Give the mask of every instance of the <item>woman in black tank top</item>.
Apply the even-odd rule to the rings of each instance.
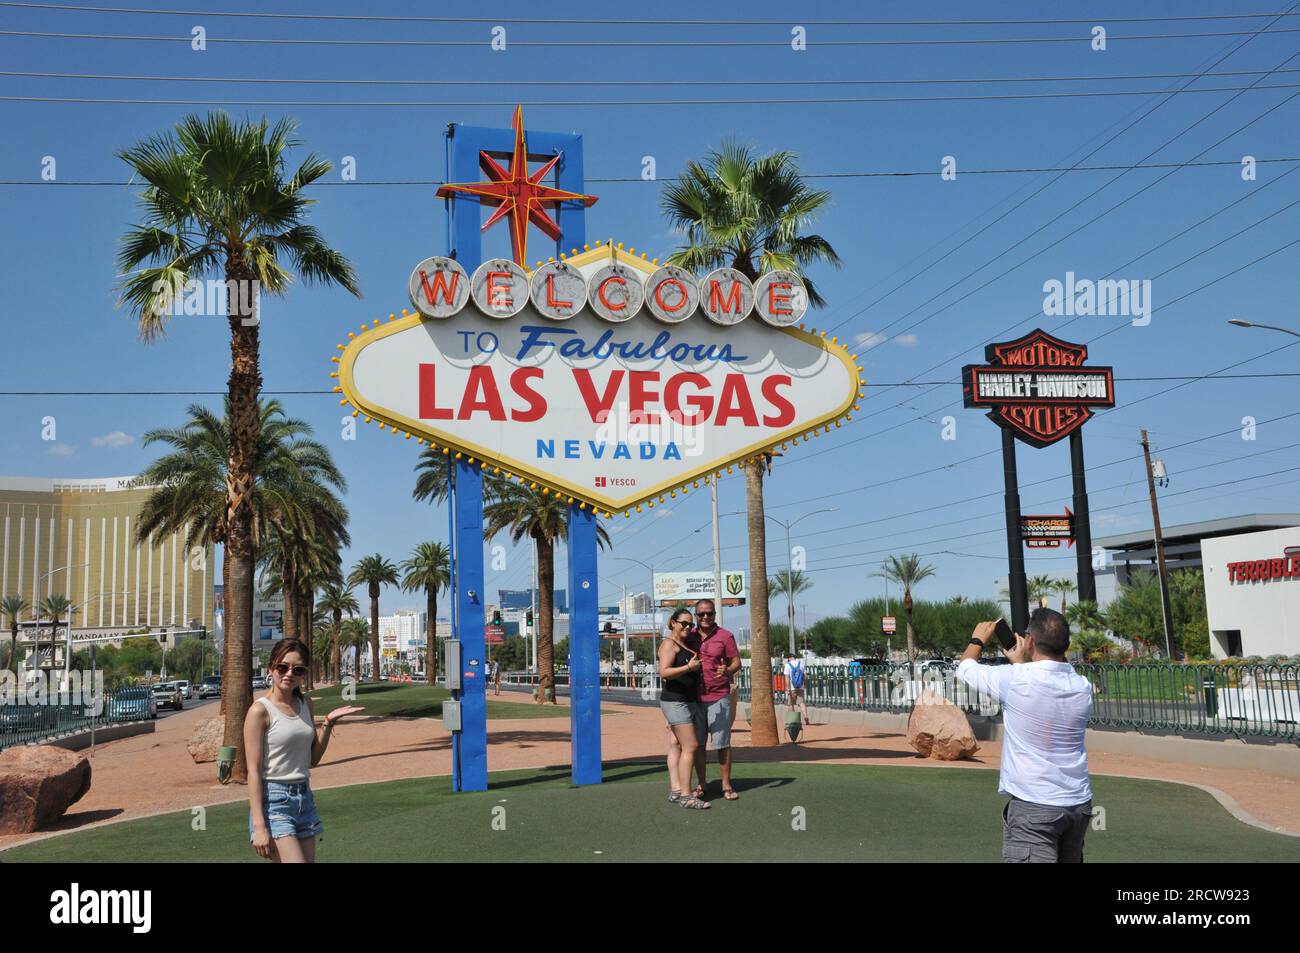
[[[670,802],[686,808],[701,809],[708,808],[709,804],[691,793],[690,781],[698,750],[703,741],[705,726],[702,707],[699,701],[701,663],[698,656],[700,636],[692,633],[692,613],[685,609],[677,609],[671,617],[669,635],[659,647],[658,666],[663,682],[660,703],[671,733],[667,762],[670,779]]]

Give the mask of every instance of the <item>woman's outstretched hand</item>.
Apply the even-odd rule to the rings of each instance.
[[[336,723],[346,716],[363,712],[366,708],[359,706],[342,706],[330,712],[326,719],[331,725]]]

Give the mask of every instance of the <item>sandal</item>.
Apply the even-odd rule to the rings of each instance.
[[[712,806],[707,802],[692,795],[680,798],[676,803],[679,807],[699,810],[708,809]]]
[[[681,800],[682,796],[681,792],[677,790],[674,790],[669,793],[668,799],[670,803],[677,804]]]
[[[705,786],[702,784],[697,784],[690,796],[700,800],[703,800],[707,792]]]
[[[733,788],[723,788],[723,796],[725,800],[731,801],[738,800],[740,796]]]

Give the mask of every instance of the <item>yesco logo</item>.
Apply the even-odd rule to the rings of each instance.
[[[151,906],[152,898],[150,890],[82,890],[78,883],[73,883],[69,890],[54,891],[51,895],[50,922],[57,925],[92,925],[129,924],[136,934],[149,933],[151,928]]]

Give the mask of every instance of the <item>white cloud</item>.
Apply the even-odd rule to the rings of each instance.
[[[901,346],[908,347],[916,346],[919,342],[918,336],[912,334],[903,334],[894,338],[895,342]]]
[[[121,431],[113,431],[101,436],[94,437],[91,441],[92,446],[97,447],[103,447],[118,448],[129,445],[134,442],[136,438]]]
[[[48,454],[56,456],[67,457],[75,454],[75,447],[67,444],[56,442],[47,451]]]
[[[888,336],[878,332],[864,332],[856,335],[855,340],[858,346],[866,348],[873,348],[883,343],[888,340]]]

